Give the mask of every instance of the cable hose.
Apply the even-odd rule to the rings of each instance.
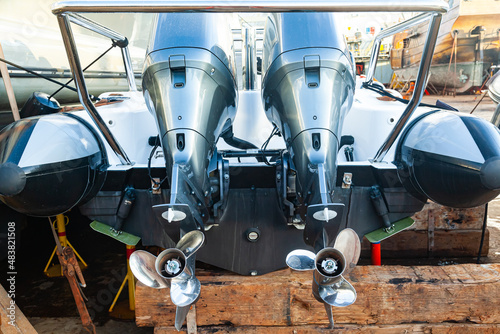
[[[117,46],[115,42],[113,42],[112,46],[99,56],[87,66],[83,69],[83,73],[84,72],[93,65],[105,55],[112,49],[116,46]],[[49,96],[49,100],[60,91],[72,82],[73,82],[74,79],[72,78],[68,81],[67,81],[65,85],[57,90]]]

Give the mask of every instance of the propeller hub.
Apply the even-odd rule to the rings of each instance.
[[[337,261],[331,258],[327,258],[322,261],[321,266],[326,273],[328,274],[332,274],[336,271],[338,267],[337,265]]]
[[[174,275],[178,274],[181,269],[182,266],[180,261],[179,260],[174,258],[167,261],[165,265],[165,270],[168,274],[173,275]]]

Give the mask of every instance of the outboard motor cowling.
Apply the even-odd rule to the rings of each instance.
[[[324,165],[326,188],[332,190],[336,174],[336,159],[343,121],[346,114],[352,106],[355,78],[353,66],[344,38],[336,26],[334,13],[285,13],[270,15],[265,28],[263,67],[265,74],[263,81],[263,95],[264,105],[268,119],[281,129],[297,173],[297,192],[304,196],[304,202],[311,204],[326,203],[331,202],[327,194],[320,194],[319,166]]]
[[[355,83],[354,65],[343,36],[335,23],[335,15],[330,13],[285,13],[270,15],[265,28],[263,66],[265,73],[263,81],[263,96],[264,106],[268,119],[279,128],[284,138],[291,161],[290,168],[296,172],[296,195],[303,207],[301,219],[305,220],[304,239],[317,253],[299,249],[289,253],[286,262],[294,270],[314,270],[313,283],[313,293],[317,300],[324,303],[330,322],[333,327],[332,306],[348,306],[356,300],[356,290],[340,275],[346,268],[353,269],[359,258],[359,237],[352,229],[340,230],[344,207],[344,203],[333,203],[333,194],[337,171],[337,156],[344,117],[352,106]],[[328,235],[338,236],[334,244],[329,240]],[[353,255],[348,262],[345,257],[346,253]],[[340,243],[347,247],[340,247]]]

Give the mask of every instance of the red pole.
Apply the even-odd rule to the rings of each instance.
[[[376,242],[378,243],[371,243],[371,259],[372,265],[379,266],[381,265],[381,251],[380,242]]]

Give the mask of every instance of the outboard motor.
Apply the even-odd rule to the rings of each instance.
[[[157,125],[166,162],[167,174],[171,187],[170,203],[152,207],[162,223],[174,225],[181,244],[192,230],[204,230],[204,224],[210,217],[210,208],[213,204],[209,174],[209,163],[216,155],[216,142],[221,135],[230,129],[235,115],[237,95],[230,29],[223,14],[193,13],[170,13],[158,15],[151,37],[143,74],[143,87],[146,103],[151,113],[156,117]],[[199,282],[194,276],[194,254],[182,257],[182,251],[171,250],[157,258],[165,263],[156,264],[161,276],[165,278],[165,270],[174,270],[175,264],[182,268],[174,280],[179,283],[171,288],[172,301],[177,305],[176,326],[178,330],[182,324],[191,304],[195,303],[199,294]],[[174,294],[180,294],[180,298],[173,298]],[[198,287],[192,291],[193,286]]]
[[[344,38],[335,24],[335,15],[330,13],[286,13],[271,15],[266,24],[264,42],[263,69],[265,76],[263,80],[263,100],[267,117],[282,132],[290,157],[290,169],[296,172],[296,195],[307,209],[302,212],[302,217],[306,222],[304,234],[305,242],[314,248],[318,255],[308,251],[297,250],[289,254],[287,263],[292,269],[303,270],[317,268],[313,283],[313,293],[319,301],[324,303],[333,327],[330,305],[345,306],[354,302],[355,290],[350,286],[345,305],[339,305],[334,299],[321,294],[322,289],[327,287],[328,293],[341,295],[346,286],[340,278],[346,264],[345,257],[342,250],[332,248],[335,244],[328,240],[328,235],[338,236],[344,207],[343,203],[333,203],[333,189],[335,185],[337,166],[336,160],[344,117],[352,106],[355,83],[354,64]],[[353,241],[345,248],[351,253],[358,248],[359,238],[354,231],[347,233]],[[298,264],[302,255],[310,259],[305,269]],[[322,268],[326,262],[333,270]]]
[[[272,15],[267,22],[265,31],[263,65],[265,76],[263,80],[263,95],[264,105],[268,119],[279,128],[284,138],[297,174],[296,190],[299,195],[307,205],[326,204],[331,203],[331,193],[336,175],[336,159],[344,117],[352,106],[355,80],[354,66],[344,38],[336,26],[334,13],[286,13]]]
[[[99,136],[91,125],[75,115],[63,113],[22,119],[9,125],[0,132],[0,200],[13,209],[24,214],[34,216],[53,216],[66,212],[78,204],[82,204],[96,195],[104,183],[108,162],[105,148]]]
[[[143,88],[147,106],[156,118],[162,146],[166,162],[167,174],[171,184],[170,204],[166,206],[162,216],[169,222],[185,220],[186,215],[188,220],[194,220],[196,228],[203,229],[203,223],[209,219],[208,208],[211,192],[207,169],[215,150],[215,145],[220,135],[231,126],[235,114],[237,95],[234,73],[234,60],[232,56],[230,30],[223,14],[190,13],[158,14],[149,45],[143,75]],[[194,227],[182,227],[186,233]]]

